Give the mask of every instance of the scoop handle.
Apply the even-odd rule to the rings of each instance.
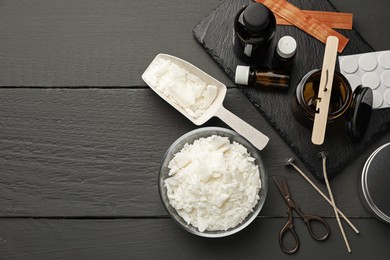
[[[268,137],[240,118],[222,106],[220,107],[214,115],[219,118],[227,124],[233,129],[244,137],[256,147],[257,149],[262,150],[267,144],[269,140]]]

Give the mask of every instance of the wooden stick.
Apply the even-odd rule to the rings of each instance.
[[[321,145],[324,141],[326,129],[327,122],[333,82],[334,72],[336,63],[338,42],[338,38],[334,36],[329,36],[327,40],[323,62],[321,75],[318,93],[318,99],[316,109],[311,140],[315,145]]]
[[[286,20],[298,28],[302,30],[324,43],[326,43],[327,38],[330,36],[334,36],[338,38],[339,42],[338,51],[341,53],[347,44],[349,39],[342,35],[336,31],[315,19],[309,15],[305,14],[303,11],[285,0],[255,0],[258,2],[263,4],[269,8],[272,12],[278,15]]]
[[[291,161],[292,162],[288,162],[288,165],[290,165],[307,181],[323,198],[332,206],[331,200],[313,183],[310,179],[296,164]],[[351,228],[357,234],[359,234],[359,231],[347,217],[340,209],[336,207],[336,208],[338,212],[343,218]]]
[[[341,29],[352,30],[353,24],[353,15],[352,13],[330,12],[321,11],[305,10],[301,10],[307,15],[308,15],[331,28],[336,29]],[[292,25],[292,24],[283,18],[276,14],[275,13],[276,23],[279,25]]]
[[[330,186],[327,175],[326,170],[326,158],[325,154],[322,154],[323,170],[325,181],[329,194],[332,204],[336,217],[338,224],[346,245],[348,252],[351,253],[351,249],[347,238],[345,234],[344,229],[340,220],[339,215],[336,209],[337,209],[332,192]]]

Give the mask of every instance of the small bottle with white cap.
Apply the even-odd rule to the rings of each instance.
[[[297,42],[296,41],[293,37],[289,36],[282,36],[284,37],[280,38],[275,48],[274,56],[273,57],[272,66],[273,68],[285,71],[289,73],[294,62],[294,59],[296,55],[297,46]]]
[[[238,65],[236,69],[235,78],[235,82],[236,84],[252,86],[253,87],[258,87],[264,89],[289,89],[290,78],[289,74],[280,73],[275,71],[273,71],[263,68],[253,68],[246,66]]]

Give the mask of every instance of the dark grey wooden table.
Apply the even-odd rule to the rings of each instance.
[[[344,224],[353,252],[347,253],[331,207],[298,175],[282,165],[284,160],[294,154],[244,95],[228,78],[194,39],[191,31],[198,22],[222,2],[216,0],[198,1],[176,0],[152,2],[148,1],[59,0],[0,0],[0,259],[271,259],[298,258],[313,259],[368,259],[390,259],[390,227],[372,218],[359,201],[357,182],[364,163],[371,152],[380,145],[390,141],[390,132],[384,135],[362,155],[334,178],[331,183],[338,205],[361,231],[358,236]],[[180,136],[196,127],[152,92],[141,79],[141,75],[154,56],[161,52],[176,55],[191,62],[223,82],[229,87],[225,103],[226,107],[269,136],[271,140],[268,146],[262,153],[269,176],[282,175],[288,180],[292,194],[303,210],[325,216],[331,227],[331,237],[321,244],[310,238],[302,222],[296,221],[297,230],[301,239],[301,248],[295,256],[288,256],[280,250],[277,238],[278,231],[286,221],[285,206],[274,184],[270,183],[267,201],[259,216],[249,227],[235,235],[221,239],[208,239],[197,237],[182,230],[169,218],[160,201],[157,186],[157,177],[160,161],[166,149]],[[390,18],[388,14],[390,2],[386,0],[367,1],[361,0],[331,0],[338,10],[354,13],[354,27],[376,51],[390,49]],[[206,125],[225,126],[219,119],[212,119]],[[316,181],[324,191],[326,186]]]

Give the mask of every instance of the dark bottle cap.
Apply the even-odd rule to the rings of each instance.
[[[352,137],[357,139],[362,137],[366,131],[371,116],[373,100],[373,93],[371,89],[367,87],[362,87],[360,84],[355,90],[353,94],[353,98],[352,103],[350,107],[346,116],[346,130],[348,134]]]
[[[258,3],[252,3],[247,6],[243,13],[243,20],[245,25],[248,30],[254,33],[257,33],[262,31],[263,30],[268,26],[270,18],[270,13],[268,8],[262,4]]]

